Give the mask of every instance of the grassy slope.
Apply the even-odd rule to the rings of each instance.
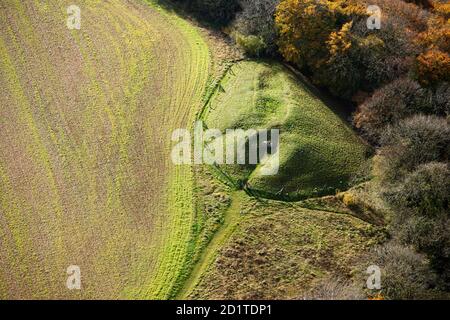
[[[189,287],[186,296],[196,299],[299,299],[324,278],[331,276],[337,279],[347,279],[357,273],[361,274],[366,270],[358,269],[358,256],[367,252],[368,248],[384,239],[384,234],[380,228],[348,215],[303,208],[301,203],[296,204],[271,201],[258,202],[240,194],[234,196],[234,201],[227,215],[239,217],[233,223],[233,232],[223,239],[221,246],[209,246],[208,251],[209,262],[202,263],[194,277],[196,284]]]
[[[358,256],[384,237],[383,228],[371,225],[372,217],[348,208],[336,197],[316,198],[304,202],[286,203],[275,201],[257,201],[249,197],[242,191],[230,193],[231,205],[226,211],[218,207],[216,214],[222,214],[222,223],[198,260],[191,275],[180,293],[178,298],[237,299],[298,298],[305,294],[319,281],[331,274],[340,278],[349,278],[356,267]],[[350,174],[357,170],[365,159],[366,148],[347,125],[278,64],[255,62],[244,62],[234,66],[222,82],[222,87],[214,97],[206,117],[208,127],[224,130],[228,128],[270,128],[277,127],[282,129],[282,177],[275,176],[275,180],[260,179],[253,168],[221,166],[222,170],[232,175],[236,179],[249,179],[252,188],[257,185],[265,191],[276,192],[282,183],[288,191],[300,185],[299,197],[306,198],[322,192],[329,193],[328,186],[332,185],[332,193],[337,188],[344,188]],[[298,160],[297,143],[304,154]]]
[[[358,169],[365,159],[366,147],[345,123],[300,83],[282,66],[275,63],[253,62],[242,62],[233,67],[222,83],[223,90],[218,93],[213,100],[207,119],[208,127],[223,130],[228,128],[261,129],[279,128],[281,133],[280,171],[276,176],[263,177],[253,168],[223,167],[239,179],[248,180],[251,188],[275,194],[282,190],[284,194],[301,198],[334,193],[336,189],[346,189],[349,176]]]
[[[71,1],[33,1],[5,0],[0,6],[0,86],[3,90],[0,104],[0,297],[16,298],[165,298],[171,296],[185,267],[195,218],[191,190],[193,177],[190,168],[174,168],[170,162],[170,136],[173,129],[190,126],[196,108],[200,103],[208,75],[209,53],[203,40],[191,25],[163,9],[152,9],[140,1],[77,1],[82,10],[82,30],[69,31],[65,26],[66,10]],[[72,264],[81,266],[83,291],[70,292],[65,288],[66,268]]]
[[[186,299],[189,295],[199,283],[202,277],[214,261],[220,248],[222,248],[236,229],[242,218],[240,214],[240,210],[241,200],[246,198],[245,192],[239,191],[241,192],[234,192],[231,196],[232,202],[230,207],[225,210],[219,227],[215,231],[213,236],[203,249],[197,260],[189,276],[178,293],[177,298],[182,299]]]

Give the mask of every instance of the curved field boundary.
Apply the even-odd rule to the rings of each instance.
[[[193,250],[192,245],[196,236],[194,226],[197,219],[195,209],[193,192],[194,182],[192,167],[186,166],[174,166],[170,163],[170,171],[169,182],[166,192],[168,196],[168,212],[171,217],[165,226],[164,239],[158,263],[158,271],[149,286],[149,292],[153,298],[162,299],[174,297],[189,271],[191,255]],[[167,123],[172,123],[171,131],[167,132],[169,139],[174,129],[181,128],[190,128],[195,118],[195,115],[201,104],[209,75],[210,61],[210,52],[204,40],[196,29],[186,21],[156,5],[154,1],[147,1],[177,27],[181,35],[184,39],[184,43],[178,43],[178,49],[183,52],[185,59],[172,66],[184,69],[180,76],[184,78],[184,86],[170,103],[175,110],[175,114],[168,110],[165,114]],[[168,157],[173,144],[168,139],[167,150]]]
[[[35,1],[5,0],[0,11],[0,86],[5,90],[0,99],[0,244],[0,298],[78,298],[113,299],[117,298],[162,299],[171,297],[185,274],[196,220],[192,194],[193,175],[190,167],[174,167],[171,162],[171,134],[174,129],[190,127],[201,104],[210,68],[209,50],[196,28],[152,1],[76,1],[82,11],[82,28],[70,31],[66,27],[66,9],[72,1]],[[69,291],[65,286],[67,277],[66,270],[69,265],[79,265],[82,273],[82,291]]]
[[[222,224],[206,247],[202,252],[199,259],[196,263],[189,277],[178,294],[178,299],[187,299],[204,276],[219,253],[220,248],[224,245],[233,233],[241,221],[245,218],[240,215],[241,203],[241,197],[246,196],[240,191],[235,191],[232,195],[232,204],[226,211],[224,215],[224,220]]]

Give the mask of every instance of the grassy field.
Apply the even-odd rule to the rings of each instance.
[[[220,218],[220,224],[197,260],[190,276],[177,297],[183,299],[289,299],[302,298],[328,278],[347,280],[364,270],[358,269],[358,258],[374,245],[385,238],[380,218],[371,211],[371,207],[361,202],[355,195],[352,203],[346,203],[350,193],[344,197],[345,193],[334,196],[337,190],[345,190],[352,175],[359,171],[365,162],[368,149],[345,122],[315,96],[286,69],[277,63],[260,61],[245,61],[234,65],[224,77],[203,114],[208,128],[216,128],[222,131],[232,128],[250,129],[279,128],[281,133],[280,173],[272,177],[260,176],[258,166],[219,165],[219,170],[210,167],[210,176],[202,177],[202,181],[225,181],[231,187],[225,191],[229,198],[228,208],[219,207],[214,210],[216,216]],[[251,197],[244,191],[233,191],[233,186],[240,185],[239,180],[246,182],[251,189],[261,191],[260,195],[291,200],[308,199],[300,202],[288,202],[258,199]],[[313,198],[324,194],[332,194],[328,197]]]
[[[206,119],[209,128],[218,128],[223,132],[228,128],[255,129],[280,129],[280,173],[272,176],[261,176],[259,167],[245,166],[223,166],[224,170],[237,180],[247,181],[250,188],[257,190],[270,197],[277,195],[290,199],[299,199],[328,194],[334,194],[337,189],[343,190],[347,188],[349,178],[364,163],[368,149],[346,123],[316,97],[286,69],[278,63],[248,61],[234,65],[223,81],[220,88],[213,98]]]
[[[197,219],[192,195],[193,173],[189,167],[174,167],[170,161],[170,137],[173,129],[189,127],[200,104],[209,73],[210,61],[208,48],[195,28],[172,13],[150,1],[77,1],[82,17],[81,30],[68,30],[66,26],[66,9],[72,1],[34,1],[6,0],[0,4],[0,85],[2,89],[0,107],[0,298],[167,298],[174,295],[186,272],[192,242],[196,235],[193,225]],[[82,291],[69,291],[66,287],[66,270],[69,265],[80,265],[82,277]]]
[[[214,84],[232,60],[240,60],[240,54],[213,33],[202,31],[177,15],[165,1],[151,0],[77,1],[82,16],[81,30],[68,30],[66,25],[68,1],[39,1],[4,0],[0,5],[0,134],[0,298],[103,299],[232,298],[295,298],[327,274],[350,275],[355,258],[381,237],[380,230],[371,224],[377,218],[365,209],[354,213],[337,196],[294,203],[257,200],[220,182],[221,173],[209,167],[174,166],[171,162],[171,135],[174,129],[191,127],[197,112],[207,99]],[[222,167],[233,179],[247,181],[249,186],[268,195],[297,199],[332,193],[337,189],[345,189],[349,178],[365,160],[367,149],[347,125],[282,66],[271,62],[246,61],[234,65],[224,77],[203,115],[209,128],[281,128],[281,173],[272,177],[261,177],[258,167]],[[66,268],[71,265],[79,265],[82,277],[82,291],[66,289]]]
[[[290,203],[268,200],[263,202],[250,198],[242,191],[234,194],[232,204],[226,214],[226,223],[209,246],[207,252],[193,273],[192,282],[186,288],[185,297],[196,299],[302,299],[327,279],[354,280],[360,288],[365,287],[363,277],[366,266],[361,266],[358,259],[374,245],[384,240],[385,235],[382,229],[348,214],[306,209],[304,203]]]

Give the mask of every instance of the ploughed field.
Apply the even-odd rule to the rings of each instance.
[[[0,5],[0,250],[0,298],[102,299],[235,298],[298,298],[325,276],[331,274],[349,275],[356,266],[353,260],[379,240],[380,230],[348,210],[342,211],[322,205],[323,199],[311,199],[317,206],[297,201],[335,193],[348,187],[350,178],[367,161],[368,149],[349,127],[285,68],[275,62],[249,61],[236,63],[220,79],[221,54],[211,53],[198,29],[156,0],[78,0],[76,4],[81,10],[81,30],[67,29],[67,8],[74,2],[63,0],[1,0]],[[273,176],[261,176],[259,166],[190,167],[172,165],[172,134],[175,129],[190,128],[203,104],[204,108],[199,114],[208,127],[225,133],[227,129],[280,129],[279,172]],[[82,290],[67,290],[67,267],[80,266]],[[296,201],[288,202],[256,199],[248,196],[249,191],[265,198]],[[227,176],[233,186],[245,186],[247,194],[221,182]],[[341,202],[337,197],[327,197],[328,201]],[[220,78],[216,90],[211,90]]]
[[[193,174],[190,167],[176,167],[172,165],[170,155],[172,130],[189,127],[200,104],[209,73],[209,51],[203,39],[192,25],[151,1],[104,1],[78,0],[77,4],[81,10],[81,30],[69,30],[66,25],[67,9],[74,2],[57,0],[41,1],[2,0],[0,4],[0,236],[0,298],[168,298],[173,296],[185,276],[193,234],[192,227],[195,218],[192,192]],[[82,278],[82,290],[67,290],[66,285],[66,268],[71,265],[79,265]]]

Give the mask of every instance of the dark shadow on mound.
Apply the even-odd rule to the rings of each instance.
[[[355,106],[352,102],[332,96],[329,92],[323,89],[317,87],[311,83],[309,79],[294,66],[288,63],[283,62],[284,66],[303,84],[310,94],[316,97],[320,100],[334,113],[341,119],[346,123],[351,124],[352,113],[355,111]]]

